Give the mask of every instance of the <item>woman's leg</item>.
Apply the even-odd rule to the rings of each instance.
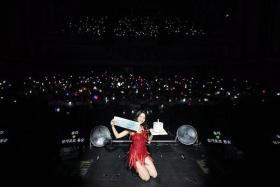
[[[153,162],[150,157],[146,157],[145,160],[145,167],[147,170],[150,176],[152,176],[154,178],[158,177],[157,176],[157,171],[155,167]]]
[[[135,167],[137,168],[135,168],[138,173],[140,178],[145,181],[148,181],[150,179],[150,175],[148,171],[144,165],[141,165],[139,161],[136,161],[136,165]]]

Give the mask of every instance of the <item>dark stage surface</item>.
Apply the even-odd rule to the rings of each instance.
[[[82,182],[84,186],[160,186],[182,186],[186,185],[191,186],[205,186],[206,182],[206,168],[204,172],[200,167],[199,163],[206,162],[206,158],[201,149],[183,147],[176,145],[153,145],[149,146],[151,153],[152,153],[155,165],[158,170],[159,175],[157,179],[151,179],[147,182],[143,182],[135,173],[127,168],[125,163],[126,153],[128,149],[128,145],[112,145],[112,147],[106,150],[106,148],[95,148],[80,159],[75,159],[62,161],[58,167],[55,174],[55,178],[62,183],[70,182],[70,184]],[[74,180],[80,178],[80,182]],[[75,176],[68,176],[73,175]]]
[[[64,148],[64,153],[57,157],[54,156],[50,157],[45,155],[49,153],[40,153],[36,152],[23,154],[20,158],[17,156],[7,164],[7,169],[12,167],[17,169],[13,172],[9,173],[10,177],[22,176],[25,179],[21,182],[27,185],[52,186],[136,186],[190,186],[194,187],[217,186],[252,186],[256,184],[257,178],[255,178],[255,173],[243,159],[226,160],[222,159],[217,154],[215,157],[208,154],[204,146],[188,146],[172,143],[169,144],[165,143],[152,143],[149,147],[153,157],[155,165],[158,171],[158,179],[151,178],[149,182],[144,182],[132,171],[126,167],[126,153],[128,149],[128,144],[115,144],[105,148],[93,148],[92,150],[86,149],[67,152],[70,150]],[[11,184],[16,181],[10,181]],[[242,185],[239,184],[242,180]]]
[[[169,143],[152,143],[149,148],[154,160],[155,165],[158,171],[158,179],[151,178],[148,182],[144,182],[132,171],[126,167],[126,153],[128,149],[128,144],[114,144],[106,147],[89,149],[85,148],[79,150],[65,149],[61,152],[60,156],[56,155],[47,155],[51,153],[36,152],[35,150],[32,152],[14,155],[10,155],[6,160],[2,160],[2,170],[7,169],[5,174],[2,174],[3,180],[8,182],[8,186],[14,185],[17,181],[18,177],[22,178],[21,184],[32,186],[83,186],[87,187],[92,186],[159,186],[188,186],[195,187],[218,186],[265,186],[268,184],[272,184],[277,181],[276,176],[273,171],[277,166],[272,164],[277,158],[271,155],[258,160],[246,157],[238,158],[232,153],[227,152],[225,147],[207,147],[200,145],[187,146],[179,144]]]

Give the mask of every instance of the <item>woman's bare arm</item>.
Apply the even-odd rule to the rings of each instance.
[[[113,119],[111,122],[112,128],[113,133],[116,139],[122,138],[123,137],[129,134],[129,131],[127,130],[121,131],[123,132],[118,133],[115,127],[115,123]]]
[[[150,135],[148,139],[148,144],[150,144],[153,138],[153,135]]]

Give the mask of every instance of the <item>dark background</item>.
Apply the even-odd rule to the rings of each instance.
[[[264,1],[260,0],[252,2],[237,0],[224,1],[218,0],[213,1],[205,0],[189,0],[183,3],[178,1],[164,3],[160,1],[147,2],[141,1],[118,1],[110,2],[104,1],[100,2],[71,0],[67,1],[60,0],[56,1],[52,0],[46,1],[24,0],[9,2],[9,6],[1,7],[5,16],[3,22],[1,42],[2,47],[0,61],[2,75],[12,76],[24,74],[29,72],[64,70],[98,68],[119,68],[126,67],[135,68],[144,72],[151,68],[156,71],[192,71],[201,73],[218,72],[239,76],[253,76],[271,83],[277,82],[279,70],[280,24],[278,11],[280,4],[274,1]],[[117,39],[113,37],[112,31],[113,23],[119,18],[124,16],[151,16],[159,18],[159,24],[167,16],[177,16],[189,19],[193,24],[203,28],[208,34],[204,37],[176,38],[168,38],[163,32],[159,37],[146,40],[136,39],[132,40],[127,38]],[[80,37],[63,35],[61,31],[67,20],[80,18],[87,16],[95,17],[102,16],[110,16],[107,25],[108,31],[102,38],[87,40]]]
[[[4,14],[1,31],[0,77],[18,80],[27,75],[34,74],[61,72],[81,72],[93,69],[108,69],[112,71],[128,71],[146,74],[153,72],[158,72],[164,75],[175,73],[190,73],[204,76],[213,74],[222,76],[246,78],[264,83],[270,88],[279,88],[280,28],[280,1],[264,0],[249,1],[237,0],[189,0],[184,2],[172,1],[165,3],[158,0],[151,2],[136,0],[129,0],[111,2],[107,1],[98,2],[85,0],[52,0],[46,1],[30,0],[10,1],[8,6],[1,6]],[[215,128],[217,124],[233,137],[235,145],[246,152],[246,163],[252,173],[248,174],[255,180],[266,180],[260,178],[265,172],[259,168],[264,167],[267,172],[270,166],[277,168],[274,162],[279,154],[279,147],[272,146],[268,140],[278,129],[278,103],[270,103],[258,104],[246,101],[237,107],[227,106],[209,106],[193,107],[189,109],[182,107],[169,108],[162,116],[170,114],[167,123],[178,125],[187,118],[196,124],[202,135],[205,128]],[[57,151],[56,147],[52,149],[49,145],[57,146],[56,138],[48,141],[51,136],[57,136],[57,131],[64,126],[68,119],[74,127],[81,122],[89,130],[94,119],[103,124],[113,112],[109,109],[97,108],[93,110],[85,109],[77,109],[71,118],[56,116],[51,109],[45,108],[43,101],[33,100],[20,103],[16,109],[7,105],[1,105],[1,110],[5,123],[3,127],[7,127],[16,131],[10,139],[17,146],[17,150],[29,152],[35,152],[33,148],[37,147],[40,152]],[[196,25],[203,27],[207,32],[206,37],[176,38],[169,38],[163,33],[157,38],[147,40],[123,38],[118,40],[112,36],[111,23],[123,16],[147,16],[157,16],[160,20],[165,16],[178,16],[188,18]],[[94,40],[86,40],[78,36],[63,35],[60,30],[69,18],[78,19],[83,16],[110,16],[108,24],[109,31],[103,38]],[[91,118],[85,118],[94,112],[101,114]],[[34,137],[43,139],[35,142]],[[275,173],[269,172],[271,179]],[[102,110],[108,112],[103,116]],[[46,133],[49,129],[51,134]]]
[[[149,2],[139,1],[129,1],[99,2],[71,0],[67,1],[60,0],[56,1],[52,0],[46,1],[25,0],[10,3],[8,7],[4,8],[5,18],[2,37],[3,56],[1,55],[4,62],[11,60],[19,64],[25,64],[32,63],[37,65],[44,64],[58,65],[63,63],[70,64],[88,64],[93,65],[100,64],[103,59],[102,64],[111,65],[117,64],[126,65],[139,65],[143,64],[156,65],[168,64],[176,61],[177,64],[186,66],[206,64],[211,65],[226,65],[236,64],[245,65],[249,63],[253,66],[260,65],[276,65],[275,61],[279,56],[279,31],[280,27],[278,10],[280,5],[274,1],[262,1],[246,2],[239,0],[222,1],[218,0],[212,1],[206,0],[179,2],[174,1],[166,3],[158,1]],[[101,41],[82,41],[66,38],[58,33],[66,19],[83,16],[110,16],[111,22],[122,16],[156,16],[160,18],[167,16],[176,16],[185,17],[206,30],[208,34],[206,38],[191,38],[168,40],[165,36],[145,43],[140,40],[131,42],[113,40],[110,34]],[[107,51],[111,51],[110,56]]]

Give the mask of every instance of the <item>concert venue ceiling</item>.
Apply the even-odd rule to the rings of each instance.
[[[147,2],[139,0],[129,1],[106,1],[98,2],[94,1],[62,0],[57,1],[53,0],[45,1],[26,0],[11,4],[6,10],[6,24],[3,37],[4,45],[3,61],[21,61],[20,63],[50,64],[55,63],[101,65],[99,64],[136,65],[158,65],[165,64],[192,65],[217,64],[219,65],[253,63],[253,64],[272,63],[279,57],[279,32],[280,28],[279,15],[277,9],[280,5],[276,2],[272,3],[258,0],[253,3],[239,0],[222,1],[218,0],[190,0],[183,2],[175,1],[164,3],[160,1]]]

